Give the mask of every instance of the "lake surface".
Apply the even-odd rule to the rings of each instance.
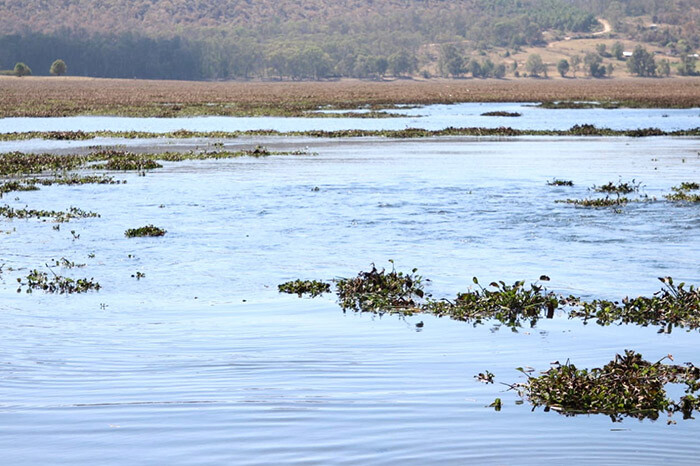
[[[143,177],[133,173],[112,173],[126,185],[55,186],[6,195],[0,202],[15,207],[61,210],[73,206],[101,213],[102,218],[71,221],[54,230],[52,222],[1,220],[0,329],[0,447],[6,464],[554,464],[698,464],[700,422],[678,420],[678,425],[629,419],[617,424],[600,415],[567,417],[523,404],[504,384],[524,381],[518,365],[545,371],[551,362],[570,360],[579,367],[601,366],[626,349],[634,349],[653,362],[670,353],[677,362],[700,362],[698,332],[677,331],[659,335],[655,327],[583,325],[560,315],[514,333],[491,322],[479,326],[427,316],[399,317],[343,313],[330,295],[312,300],[277,294],[277,284],[292,279],[351,277],[375,264],[407,271],[416,266],[435,296],[451,297],[469,287],[472,279],[534,282],[543,273],[553,278],[547,287],[560,293],[605,298],[652,293],[660,289],[659,275],[700,285],[700,206],[665,202],[630,204],[619,213],[555,203],[556,199],[588,197],[590,186],[620,179],[643,181],[643,192],[659,198],[680,182],[700,180],[698,138],[432,138],[428,140],[337,140],[278,138],[229,140],[231,147],[251,147],[260,141],[277,150],[308,146],[313,155],[167,163]],[[61,256],[87,266],[58,272],[75,277],[94,277],[104,287],[97,293],[63,296],[16,293],[16,278]],[[124,230],[152,223],[169,231],[164,238],[124,238]],[[488,369],[496,375],[496,385],[479,384],[473,376]],[[573,188],[546,186],[554,177],[574,180]],[[72,150],[74,142],[48,141],[56,151]],[[207,144],[200,140],[173,142],[180,149]],[[140,150],[163,142],[143,140],[130,143]],[[500,413],[487,407],[497,396],[504,401]],[[100,140],[101,145],[122,144],[124,140]]]
[[[577,124],[590,124],[617,130],[655,127],[665,131],[689,129],[700,127],[700,108],[680,109],[551,109],[537,108],[536,104],[510,103],[462,103],[447,105],[432,105],[414,108],[397,108],[389,111],[399,117],[378,119],[338,117],[329,118],[243,117],[139,118],[101,116],[89,116],[42,118],[0,118],[0,133],[35,131],[144,131],[162,133],[183,129],[193,131],[241,131],[263,129],[285,132],[294,131],[324,130],[331,131],[356,129],[361,130],[399,130],[407,128],[420,128],[430,130],[438,130],[450,127],[477,127],[492,128],[504,126],[525,130],[566,130]],[[482,116],[482,112],[501,111],[522,113],[522,117],[498,117]]]

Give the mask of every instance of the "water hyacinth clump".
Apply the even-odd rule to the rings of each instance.
[[[670,333],[675,326],[690,329],[700,329],[700,290],[692,285],[685,289],[685,282],[675,285],[671,277],[660,277],[659,280],[666,286],[651,297],[640,296],[636,298],[626,297],[620,301],[595,300],[588,302],[580,302],[570,311],[570,317],[584,318],[584,322],[594,318],[599,325],[609,325],[613,323],[624,324],[632,323],[643,326],[652,325],[657,325],[661,326],[660,332]]]
[[[66,211],[41,210],[33,209],[16,209],[6,205],[0,207],[0,217],[4,217],[10,219],[30,219],[32,218],[45,220],[50,218],[59,223],[68,222],[72,219],[101,217],[98,213],[83,210],[76,207],[71,207]]]
[[[594,185],[591,189],[597,192],[612,194],[629,194],[635,192],[639,192],[641,186],[641,182],[638,182],[634,179],[629,182],[624,182],[620,180],[616,183],[610,182],[600,186]]]
[[[664,196],[667,200],[676,201],[688,202],[695,203],[700,202],[700,193],[692,192],[693,191],[700,191],[700,184],[696,182],[682,182],[679,186],[675,186],[671,188],[673,193]]]
[[[279,293],[296,294],[301,298],[305,294],[312,298],[319,296],[325,293],[329,293],[331,290],[330,284],[315,280],[301,280],[297,279],[297,280],[286,282],[278,285],[278,289]]]
[[[574,185],[573,181],[569,180],[555,179],[547,182],[547,185],[552,186],[565,186],[569,187],[574,186]]]
[[[641,419],[657,419],[662,412],[670,415],[680,411],[685,419],[690,419],[694,411],[700,410],[700,400],[696,395],[700,388],[700,369],[689,363],[682,365],[673,365],[661,364],[668,356],[655,363],[644,360],[640,354],[628,350],[622,355],[618,355],[602,368],[580,369],[568,362],[564,364],[554,363],[552,368],[538,376],[533,377],[521,368],[517,368],[527,376],[527,382],[511,386],[535,407],[544,406],[546,411],[553,410],[565,415],[590,414],[606,414],[615,422],[619,422],[626,416]],[[686,383],[685,395],[678,400],[673,400],[668,397],[665,388],[668,383]]]
[[[417,310],[417,299],[423,298],[424,294],[421,276],[416,275],[417,269],[413,269],[411,273],[396,272],[394,268],[389,272],[378,270],[372,263],[372,269],[367,272],[360,272],[357,277],[340,279],[335,282],[340,305],[345,310],[382,313],[387,312],[400,312],[409,314]]]
[[[453,319],[479,324],[488,319],[495,319],[514,330],[522,325],[522,321],[528,321],[533,327],[539,319],[544,317],[551,318],[561,302],[559,297],[538,284],[531,284],[529,289],[524,286],[525,281],[517,281],[512,285],[507,285],[503,281],[492,282],[486,289],[479,284],[478,280],[475,276],[472,281],[479,288],[458,294],[454,301],[444,299],[437,301],[429,301],[424,307],[426,311],[440,317],[447,316]],[[548,281],[549,277],[541,276],[541,281]]]
[[[132,229],[128,229],[125,231],[125,235],[127,238],[140,237],[157,237],[164,236],[167,231],[161,228],[155,226],[151,224],[141,227]]]
[[[96,291],[101,288],[100,284],[91,279],[83,278],[79,279],[75,279],[67,277],[59,276],[52,272],[53,276],[50,278],[46,272],[41,272],[35,269],[30,272],[26,277],[24,282],[21,278],[17,278],[19,285],[17,292],[22,292],[22,287],[26,287],[26,293],[32,293],[33,290],[40,290],[49,293],[65,294],[80,293],[84,293],[92,290]]]

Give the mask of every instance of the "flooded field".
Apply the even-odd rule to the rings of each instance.
[[[259,144],[276,151],[306,151],[302,154],[170,162],[141,176],[136,171],[108,173],[127,184],[43,186],[39,190],[6,193],[0,203],[16,209],[65,210],[72,206],[101,215],[60,224],[33,219],[0,219],[2,317],[0,321],[0,448],[8,464],[359,464],[562,464],[697,464],[700,423],[675,416],[670,426],[664,414],[656,421],[627,418],[615,424],[605,415],[566,416],[531,406],[506,385],[526,381],[516,368],[530,366],[539,372],[568,359],[579,367],[600,367],[628,348],[654,362],[671,353],[676,361],[700,363],[698,333],[680,328],[661,334],[655,326],[585,324],[558,311],[553,318],[513,331],[491,320],[478,325],[420,314],[404,317],[343,312],[331,294],[312,300],[277,293],[277,285],[288,280],[351,277],[372,266],[412,270],[430,279],[425,290],[439,298],[470,289],[474,275],[486,283],[496,280],[536,282],[543,273],[550,277],[547,289],[590,299],[650,295],[661,288],[658,276],[700,285],[700,204],[669,201],[662,197],[682,182],[700,181],[700,146],[697,138],[549,137],[491,138],[446,137],[421,140],[248,137],[229,140],[129,140],[129,151],[212,149],[250,149]],[[700,119],[696,110],[633,110],[649,117],[602,109],[613,118],[593,121],[601,126],[630,128],[631,118],[642,127],[694,128]],[[96,280],[102,289],[82,294],[17,293],[18,283],[33,269]],[[642,183],[639,193],[657,199],[610,208],[585,208],[555,201],[592,196],[591,186],[630,180]],[[0,151],[88,151],[87,146],[124,146],[126,140],[0,142]],[[0,131],[71,130],[76,119],[47,120],[38,127],[0,119]],[[149,131],[169,131],[217,118],[149,121]],[[126,238],[125,230],[152,224],[168,231],[162,237]],[[424,109],[406,109],[407,118],[450,124],[444,111],[433,117]],[[139,121],[111,118],[97,129],[122,129]],[[570,126],[572,122],[559,117],[541,121],[543,127]],[[495,384],[482,384],[474,377],[487,370],[495,375]],[[392,124],[400,119],[352,120],[353,124]],[[573,186],[548,186],[553,179],[572,180]],[[453,117],[482,112],[476,104]],[[500,412],[488,407],[497,397],[503,402]],[[516,106],[526,121],[525,113],[545,110]],[[79,129],[88,130],[91,119],[78,119]],[[50,265],[64,258],[78,266]]]

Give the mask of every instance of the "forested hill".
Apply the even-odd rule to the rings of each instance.
[[[534,45],[546,45],[546,34],[592,33],[602,27],[595,16],[609,17],[619,30],[630,28],[630,16],[653,18],[673,26],[673,33],[662,40],[698,41],[700,10],[695,0],[321,0],[0,0],[0,69],[11,69],[16,62],[23,61],[37,74],[48,74],[49,64],[58,57],[66,61],[69,74],[93,76],[187,79],[221,79],[267,77],[310,79],[343,76],[374,77],[386,74],[416,74],[438,60],[440,44],[458,44],[461,49],[485,51],[500,48],[506,51]]]

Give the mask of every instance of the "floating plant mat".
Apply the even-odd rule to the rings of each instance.
[[[565,311],[570,318],[581,318],[586,322],[594,319],[601,325],[634,323],[641,326],[655,325],[660,326],[659,333],[670,333],[675,328],[694,330],[700,328],[700,289],[681,283],[675,285],[671,277],[658,278],[665,286],[651,297],[624,298],[619,301],[596,300],[586,301],[578,297],[557,295],[538,283],[525,287],[525,281],[517,281],[511,286],[502,281],[492,282],[484,288],[475,276],[472,281],[476,288],[460,293],[453,299],[436,299],[425,293],[423,284],[424,280],[414,268],[410,273],[380,270],[373,265],[370,271],[360,273],[354,278],[342,278],[334,280],[339,303],[344,311],[350,311],[410,315],[425,313],[467,322],[476,325],[491,321],[499,322],[515,331],[527,322],[533,328],[539,319],[545,318],[552,319],[557,308]],[[331,284],[315,280],[297,280],[278,285],[279,292],[314,297],[331,291]],[[540,281],[550,281],[549,277],[542,275]]]
[[[666,359],[674,359],[670,355],[654,363],[644,360],[641,354],[628,350],[622,355],[618,355],[602,368],[580,369],[568,361],[564,364],[554,363],[552,368],[537,376],[532,376],[522,368],[517,368],[528,377],[526,382],[510,386],[535,407],[541,406],[568,416],[580,414],[607,414],[614,421],[620,421],[625,417],[656,420],[664,412],[670,417],[675,413],[681,412],[684,419],[692,419],[695,412],[700,410],[700,369],[689,362],[684,364],[661,364]],[[685,384],[685,394],[677,400],[670,398],[664,388],[669,384]],[[676,422],[669,418],[668,424]]]
[[[235,138],[243,136],[287,136],[325,138],[343,138],[380,137],[404,139],[444,136],[505,136],[509,137],[522,136],[618,136],[637,137],[660,136],[700,136],[700,127],[680,130],[662,130],[658,128],[622,129],[611,129],[588,124],[578,124],[567,129],[557,130],[535,129],[517,129],[509,127],[450,127],[434,130],[418,128],[392,129],[360,129],[285,131],[258,129],[242,131],[198,131],[180,130],[168,132],[122,131],[37,131],[0,133],[0,141],[11,141],[37,139],[58,140],[87,140],[97,138],[154,139],[163,138],[185,139],[194,138]]]

